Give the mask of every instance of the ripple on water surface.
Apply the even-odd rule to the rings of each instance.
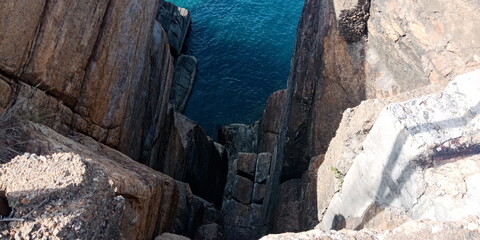
[[[208,135],[216,137],[216,126],[234,123],[252,123],[260,118],[269,95],[275,91],[286,87],[295,38],[297,25],[303,4],[303,0],[292,0],[280,1],[266,0],[262,1],[242,0],[172,0],[178,6],[186,8],[190,11],[192,18],[192,30],[188,44],[188,53],[197,57],[198,61],[198,72],[192,95],[186,109],[185,115],[200,124],[206,131]]]

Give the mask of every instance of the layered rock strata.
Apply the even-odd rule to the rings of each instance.
[[[63,134],[81,133],[122,152],[134,159],[158,170],[166,170],[165,164],[177,169],[183,166],[171,166],[180,163],[189,163],[188,174],[180,176],[174,171],[167,170],[179,180],[194,184],[193,191],[220,207],[226,171],[226,163],[215,144],[196,126],[193,136],[189,131],[179,132],[178,124],[185,119],[171,110],[170,97],[174,97],[173,108],[179,110],[185,106],[195,76],[196,62],[194,57],[180,55],[191,21],[188,11],[165,1],[141,1],[137,3],[126,1],[105,1],[101,3],[86,1],[71,3],[67,1],[38,1],[33,4],[26,0],[17,2],[5,2],[0,4],[1,23],[0,40],[0,113],[13,106],[20,106],[22,115],[29,120],[45,124]],[[183,148],[168,141],[181,138],[189,144]],[[198,162],[206,162],[207,169],[200,170]],[[215,186],[207,189],[198,186]],[[187,90],[180,92],[180,86]]]
[[[175,68],[174,61],[176,54],[171,53],[171,48],[181,49],[190,23],[188,12],[163,1],[141,1],[137,4],[127,1],[105,1],[100,3],[85,1],[65,5],[68,1],[55,2],[47,1],[37,1],[33,4],[27,1],[1,3],[2,16],[0,38],[0,86],[2,94],[0,105],[2,111],[14,103],[23,99],[22,93],[45,92],[47,96],[40,99],[36,97],[42,93],[34,93],[26,105],[31,106],[31,114],[46,113],[56,116],[53,121],[44,121],[56,130],[65,134],[71,130],[86,134],[101,142],[119,150],[135,159],[151,165],[163,158],[164,150],[155,155],[168,139],[168,107]],[[176,34],[180,39],[172,38]],[[36,108],[39,103],[43,108]],[[30,16],[27,20],[24,15]],[[46,99],[49,103],[43,104]]]

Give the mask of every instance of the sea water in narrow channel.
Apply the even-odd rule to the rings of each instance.
[[[186,108],[185,115],[201,125],[210,136],[215,137],[218,126],[233,123],[243,123],[250,124],[259,119],[263,112],[268,97],[275,91],[286,87],[296,34],[296,29],[303,5],[303,0],[192,0],[172,0],[174,4],[189,10],[192,18],[192,29],[188,42],[188,54],[195,56],[198,60],[197,75],[192,94]]]

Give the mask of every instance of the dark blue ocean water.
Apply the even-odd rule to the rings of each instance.
[[[285,88],[287,81],[296,33],[296,29],[303,5],[303,0],[203,0],[171,0],[175,5],[189,9],[192,17],[192,29],[188,43],[188,54],[196,56],[198,60],[198,68],[196,81],[185,114],[203,127],[210,136],[216,136],[216,128],[221,125],[226,125],[232,123],[252,123],[261,117],[267,100],[270,94],[277,90]]]

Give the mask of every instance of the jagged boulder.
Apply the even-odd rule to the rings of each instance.
[[[318,219],[322,219],[331,199],[335,193],[339,191],[343,184],[342,176],[347,173],[354,161],[356,156],[363,150],[363,143],[371,129],[382,109],[389,104],[408,100],[443,90],[444,84],[433,84],[425,87],[391,97],[382,99],[373,99],[364,101],[357,107],[348,109],[343,113],[343,117],[335,136],[330,143],[328,150],[318,170],[318,178],[316,187],[318,210]]]
[[[410,101],[388,105],[383,109],[362,145],[362,149],[358,153],[344,178],[341,190],[332,198],[326,211],[321,220],[321,227],[325,230],[336,228],[360,229],[366,227],[385,229],[397,226],[409,219],[429,219],[439,221],[455,221],[472,215],[480,216],[480,206],[477,199],[480,192],[476,186],[480,172],[480,70],[457,77],[443,92],[424,96]]]
[[[180,181],[188,183],[192,189],[193,193],[213,203],[220,210],[223,199],[223,192],[226,181],[228,169],[228,163],[227,154],[224,148],[212,140],[199,125],[194,122],[183,115],[176,112],[173,115],[173,123],[171,127],[170,137],[167,143],[166,157],[163,161],[158,160],[154,168]]]

